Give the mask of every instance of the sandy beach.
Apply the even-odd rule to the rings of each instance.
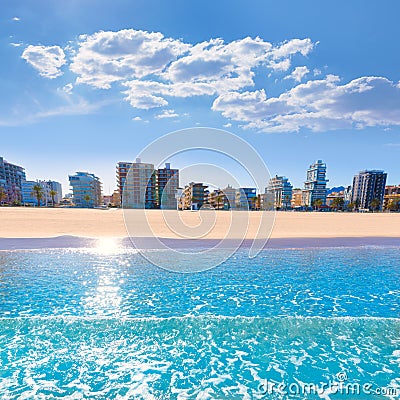
[[[124,238],[130,235],[134,224],[134,234],[140,236],[148,236],[146,220],[142,216],[143,210],[131,210],[128,218],[129,234],[126,228],[123,211],[119,209],[102,210],[90,209],[41,208],[43,209],[0,207],[0,238],[48,238],[66,235],[95,238],[114,237]],[[233,236],[242,236],[246,230],[246,225],[248,221],[248,228],[244,238],[249,239],[256,237],[261,217],[266,218],[267,222],[263,224],[261,235],[276,238],[341,238],[347,237],[360,238],[377,237],[400,238],[400,213],[368,213],[364,214],[354,213],[331,213],[311,212],[307,213],[289,212],[276,212],[273,225],[273,213],[250,212],[247,220],[247,213],[239,212],[244,224],[236,227]],[[168,211],[164,214],[159,210],[149,210],[145,214],[155,236],[165,238],[180,238],[191,232],[201,225],[201,216],[199,212],[184,212]],[[202,239],[219,239],[225,237],[227,230],[231,223],[231,213],[222,211],[215,213],[216,221],[213,212],[208,211],[209,214],[203,214],[203,222],[206,226],[209,221],[204,221],[204,215],[212,221],[200,235]],[[175,232],[171,228],[171,221],[181,220],[185,229]]]

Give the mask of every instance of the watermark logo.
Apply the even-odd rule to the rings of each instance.
[[[255,257],[262,249],[268,240],[272,230],[275,218],[275,211],[253,212],[261,208],[262,196],[270,178],[268,168],[256,150],[243,139],[227,131],[211,128],[191,128],[170,133],[156,140],[145,148],[135,157],[138,162],[131,167],[124,178],[122,202],[125,224],[132,243],[148,261],[157,266],[171,271],[187,273],[203,271],[217,266],[233,255],[242,246],[250,228],[252,240],[246,244],[249,258]],[[191,185],[187,182],[181,182],[183,187],[174,202],[175,181],[171,178],[166,182],[162,182],[160,177],[165,172],[156,172],[163,168],[165,163],[173,163],[174,157],[185,164],[178,169],[181,175],[196,177]],[[207,190],[212,192],[214,188],[221,188],[220,195],[210,202]],[[196,158],[190,159],[193,152],[199,153],[204,152],[204,156],[201,162]],[[193,210],[178,210],[177,201],[181,202],[181,208]],[[199,201],[199,193],[204,193],[204,201]],[[224,187],[221,182],[229,183],[230,187]],[[152,208],[161,208],[156,213]]]
[[[258,392],[261,398],[268,398],[272,395],[287,396],[299,396],[299,398],[311,395],[329,399],[333,395],[339,395],[351,398],[371,396],[386,396],[392,398],[397,398],[400,394],[400,388],[388,386],[384,387],[380,387],[370,382],[363,383],[357,382],[350,382],[347,373],[343,371],[336,374],[334,379],[327,382],[311,383],[302,382],[298,381],[289,383],[283,382],[275,382],[265,379],[258,385]]]

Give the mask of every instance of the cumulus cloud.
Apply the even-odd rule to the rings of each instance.
[[[38,70],[40,75],[47,78],[52,79],[62,75],[60,68],[66,63],[65,56],[64,52],[62,48],[58,46],[38,46],[30,45],[23,51],[22,58],[24,59],[37,70]]]
[[[277,61],[270,61],[269,66],[272,70],[277,71],[286,71],[290,68],[291,64],[291,63],[290,59],[283,59],[285,60]]]
[[[311,81],[297,86],[277,97],[268,98],[264,90],[258,90],[251,92],[231,92],[220,96],[214,101],[212,109],[221,112],[223,116],[243,123],[246,128],[252,128],[267,132],[291,132],[306,128],[317,131],[346,128],[354,128],[359,129],[370,126],[381,126],[400,125],[400,84],[381,77],[364,77],[353,80],[347,84],[341,85],[337,76],[329,75],[325,79]]]
[[[125,100],[134,108],[144,110],[170,106],[175,98],[188,98],[196,96],[213,96],[212,110],[219,112],[228,119],[238,121],[241,126],[267,132],[299,131],[302,127],[316,131],[343,128],[362,128],[368,126],[381,126],[400,125],[400,84],[381,77],[361,77],[343,85],[337,76],[331,75],[321,78],[321,69],[292,65],[302,57],[307,57],[317,44],[308,38],[302,39],[295,38],[278,44],[272,44],[258,37],[247,37],[229,42],[216,38],[198,43],[186,43],[182,40],[166,37],[162,33],[130,29],[117,31],[102,31],[89,35],[83,35],[63,48],[56,46],[28,45],[21,56],[44,77],[52,79],[62,75],[61,69],[66,63],[70,75],[76,75],[75,85],[87,85],[97,89],[121,89]],[[268,97],[268,88],[263,88],[258,80],[261,72],[269,76],[291,70],[284,79],[291,79],[296,86],[275,97]],[[171,109],[164,109],[155,118],[173,118],[178,115]],[[62,90],[69,95],[74,87],[69,83]],[[308,74],[314,79],[301,84]]]
[[[174,110],[170,109],[166,110],[163,110],[162,113],[159,114],[154,117],[157,119],[174,118],[179,116]]]
[[[321,69],[315,68],[310,72],[307,66],[291,66],[299,56],[307,57],[317,44],[308,38],[300,39],[296,38],[274,45],[258,37],[248,37],[229,42],[219,38],[191,44],[179,39],[165,37],[162,33],[128,29],[118,31],[102,31],[89,35],[83,35],[63,49],[58,46],[29,45],[23,52],[22,57],[44,77],[52,79],[62,75],[61,67],[67,63],[70,74],[77,76],[74,85],[88,85],[97,89],[118,88],[133,108],[144,110],[168,106],[176,98],[188,98],[196,96],[214,96],[212,110],[219,112],[226,118],[239,122],[241,126],[267,132],[299,131],[302,127],[316,131],[343,128],[362,128],[368,126],[381,126],[400,125],[400,84],[381,77],[363,77],[342,85],[338,76],[330,75],[320,79]],[[270,75],[291,70],[285,79],[292,79],[298,85],[275,97],[267,97],[267,90],[256,85],[255,78],[260,69]],[[178,116],[172,109],[164,109],[155,118],[172,118]],[[73,86],[69,83],[61,90],[67,94],[71,93]],[[313,79],[301,84],[307,74],[313,75]],[[67,61],[65,53],[70,57]]]
[[[262,64],[271,70],[287,70],[290,66],[290,59],[284,57],[289,57],[297,52],[305,54],[312,50],[313,45],[310,39],[302,40],[294,40],[275,46],[258,38],[247,38],[227,43],[220,39],[214,39],[191,46],[185,55],[176,59],[159,74],[159,80],[129,80],[122,83],[128,88],[124,93],[127,99],[133,107],[137,107],[139,102],[141,108],[148,108],[164,106],[167,101],[166,97],[178,97],[183,98],[197,96],[213,96],[254,86],[254,69]],[[152,100],[143,104],[141,100],[143,96]]]
[[[301,53],[304,56],[308,55],[311,52],[315,45],[309,38],[304,39],[293,39],[285,42],[277,48],[273,50],[273,55],[275,59],[281,58],[285,58],[293,55],[297,53]]]
[[[186,44],[179,40],[164,37],[160,32],[149,32],[131,29],[126,29],[115,32],[107,31],[98,32],[92,35],[81,35],[77,51],[70,66],[71,71],[78,75],[77,83],[84,83],[98,88],[109,89],[112,83],[132,78],[142,78],[152,74],[160,74],[166,67],[170,63],[189,49],[190,45]]]
[[[220,94],[227,91],[239,90],[245,87],[254,86],[254,69],[262,64],[273,70],[290,68],[290,58],[294,53],[308,54],[314,46],[310,39],[296,39],[274,46],[258,37],[254,38],[246,38],[227,43],[220,39],[215,39],[195,44],[188,44],[176,39],[167,38],[158,32],[150,32],[129,29],[116,32],[98,32],[92,35],[81,36],[69,69],[77,75],[77,83],[90,85],[97,88],[108,89],[117,81],[128,88],[125,92],[126,98],[133,107],[142,108],[160,107],[168,103],[164,96],[185,97]],[[142,95],[134,91],[139,90]]]
[[[296,81],[297,82],[301,82],[305,76],[306,75],[310,72],[308,68],[305,66],[298,66],[300,67],[296,67],[291,74],[285,77],[284,79],[292,79]]]
[[[165,37],[162,33],[130,29],[117,31],[102,31],[89,35],[81,35],[76,42],[69,43],[65,50],[70,55],[69,70],[77,76],[75,84],[84,84],[101,89],[108,89],[117,84],[126,87],[124,91],[125,98],[134,108],[147,109],[168,105],[168,97],[217,96],[230,91],[237,91],[254,86],[255,69],[261,65],[272,71],[289,70],[292,55],[296,54],[307,55],[315,45],[310,39],[295,39],[274,45],[258,37],[254,38],[248,37],[230,42],[226,42],[219,38],[193,44],[185,43],[181,40]],[[60,68],[65,62],[64,50],[57,46],[29,46],[21,56],[38,70],[41,75],[51,78],[61,75]]]

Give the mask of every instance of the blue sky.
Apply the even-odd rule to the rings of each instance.
[[[68,190],[68,174],[86,169],[102,178],[106,194],[115,188],[115,163],[122,160],[133,160],[143,147],[162,135],[178,129],[201,126],[227,129],[245,139],[258,150],[271,172],[288,176],[295,186],[302,186],[307,166],[319,157],[327,162],[330,186],[350,184],[354,173],[365,168],[386,169],[390,184],[400,184],[400,71],[399,26],[400,5],[398,1],[375,2],[355,1],[245,1],[117,1],[71,0],[65,1],[1,1],[0,74],[0,155],[26,168],[29,179],[56,179]],[[173,161],[180,168],[193,159],[182,156]]]

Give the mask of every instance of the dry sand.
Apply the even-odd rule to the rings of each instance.
[[[249,212],[249,228],[246,235],[246,239],[253,239],[256,235],[262,214],[267,220],[266,224],[262,226],[261,236],[268,236],[271,227],[271,238],[308,238],[385,237],[400,238],[400,214],[378,213],[359,214],[355,213],[330,213],[312,212],[308,213],[292,212],[277,212],[275,222],[272,228],[272,222],[273,213]],[[0,207],[0,238],[46,238],[67,235],[98,238],[103,237],[124,237],[129,236],[124,221],[124,212],[119,209],[104,210],[84,209],[45,209]],[[203,232],[199,212],[186,211],[178,213],[182,220],[187,226],[180,231],[181,235],[187,237],[194,233],[208,239],[219,239],[225,237],[231,222],[231,213],[224,211],[217,212],[215,225],[213,221],[214,213],[206,210],[202,220],[208,228]],[[146,215],[155,235],[159,237],[176,238],[181,236],[173,232],[165,222],[162,211],[158,210],[148,210]],[[132,228],[129,232],[139,236],[148,236],[141,210],[130,210],[128,225]],[[247,213],[238,211],[238,217],[241,221],[237,222],[232,237],[241,237],[246,230],[247,220]],[[175,224],[177,211],[168,211],[165,215],[171,224]]]

